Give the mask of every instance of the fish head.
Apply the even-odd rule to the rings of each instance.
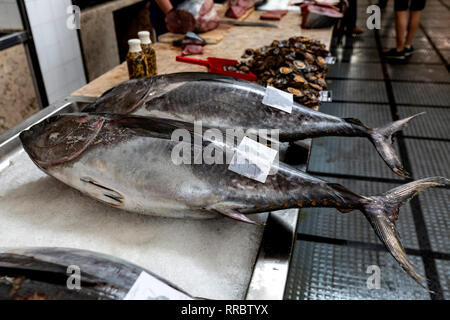
[[[72,160],[78,156],[94,141],[102,127],[106,119],[100,115],[76,114],[63,114],[50,117],[26,130],[22,131],[20,135],[20,139],[25,150],[33,161],[42,169],[46,169],[51,166],[57,165]]]

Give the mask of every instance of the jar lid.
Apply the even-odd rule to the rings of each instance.
[[[148,44],[152,43],[152,42],[150,38],[150,32],[148,31],[140,31],[139,33],[138,31],[138,36],[141,41],[142,44]]]
[[[128,41],[129,47],[129,52],[138,52],[142,51],[141,45],[141,41],[138,39],[131,39]]]

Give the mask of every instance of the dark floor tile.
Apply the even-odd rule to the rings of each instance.
[[[444,299],[446,300],[450,300],[450,261],[444,260],[436,260],[436,265],[441,284],[442,290],[443,288]]]
[[[444,139],[450,139],[450,110],[446,108],[411,107],[407,106],[398,106],[398,116],[401,118],[405,118],[422,112],[426,113],[414,119],[408,127],[403,130],[404,134],[410,136]]]
[[[440,64],[443,62],[442,61],[438,55],[435,51],[436,50],[424,49],[415,49],[414,54],[411,56],[407,58],[406,63],[420,64]]]
[[[387,93],[386,95],[385,85],[383,81],[369,81],[347,80],[327,80],[329,90],[333,91],[333,100],[337,101],[356,102],[368,102],[383,103],[388,102]]]
[[[393,64],[388,66],[389,77],[393,80],[406,80],[415,81],[438,82],[450,82],[450,75],[445,66],[441,65],[424,65],[402,64]]]
[[[426,20],[421,20],[420,24],[424,27],[427,28],[440,28],[445,27],[448,22],[449,21],[445,21],[438,19],[428,19]]]
[[[380,36],[383,37],[390,37],[395,38],[396,36],[396,32],[394,27],[390,27],[392,28],[382,28],[379,32]],[[424,37],[425,35],[421,29],[418,29],[416,32],[415,36],[418,37]]]
[[[449,36],[449,29],[446,27],[442,28],[427,28],[426,31],[427,35],[432,38],[448,38]]]
[[[441,55],[443,56],[446,61],[447,64],[450,64],[450,49],[448,50],[440,50]]]
[[[349,62],[353,63],[370,62],[380,62],[378,50],[373,48],[374,49],[363,49],[359,48],[351,49],[346,49],[340,48],[335,50],[335,55],[339,62]]]
[[[415,179],[437,176],[450,177],[450,162],[449,158],[450,142],[440,141],[431,141],[406,138],[405,141],[411,164],[412,168],[411,169]]]
[[[374,37],[356,37],[354,38],[346,38],[344,42],[344,46],[347,47],[352,48],[377,48],[377,45]]]
[[[420,206],[421,206],[427,232],[430,241],[432,251],[450,254],[450,222],[447,214],[450,212],[450,190],[446,189],[434,189],[422,192],[419,196]]]
[[[409,276],[387,252],[377,251],[305,241],[296,241],[288,278],[286,285],[286,299],[303,300],[357,300],[361,299],[368,300],[395,300],[400,299],[413,300],[417,299],[422,300],[429,299],[429,293],[412,280]],[[367,281],[369,276],[366,272],[371,264],[380,267],[381,279],[381,288],[376,290],[367,289]],[[409,258],[420,274],[424,274],[423,263],[419,257],[413,256]]]
[[[450,49],[450,37],[448,38],[432,38],[431,40],[435,46],[439,49]],[[450,29],[449,32],[450,34]]]
[[[413,42],[412,43],[414,47],[415,48],[428,49],[432,49],[432,46],[426,38],[414,38]],[[382,38],[381,40],[383,48],[386,49],[392,48],[396,47],[396,39],[394,38]]]
[[[383,80],[383,76],[382,69],[380,64],[372,63],[350,64],[352,63],[338,63],[329,66],[329,70],[326,78],[332,78],[365,79]]]
[[[395,100],[397,104],[403,104],[407,105],[410,104],[420,105],[439,106],[443,106],[447,107],[450,106],[450,84],[415,83],[392,82],[392,86],[394,91]]]

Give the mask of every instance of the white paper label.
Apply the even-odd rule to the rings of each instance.
[[[331,102],[332,100],[332,91],[321,91],[320,94],[319,100],[323,102]]]
[[[169,286],[160,280],[154,277],[143,271],[139,276],[127,294],[124,298],[124,300],[191,300],[193,299],[186,295]]]
[[[292,113],[293,100],[293,96],[290,92],[285,92],[276,88],[267,85],[265,94],[262,103],[269,106],[279,109],[288,113]]]
[[[334,56],[328,56],[325,58],[325,62],[328,64],[335,64],[336,60],[336,57]]]
[[[244,137],[238,147],[234,155],[228,168],[229,170],[237,173],[257,181],[264,183],[270,171],[273,162],[277,154],[277,151],[255,141],[247,137]]]

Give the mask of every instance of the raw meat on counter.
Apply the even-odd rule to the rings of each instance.
[[[244,15],[246,12],[254,6],[256,1],[254,0],[230,0],[228,4],[230,6],[229,7],[226,13],[226,16],[231,18],[235,18],[237,19]]]
[[[191,44],[189,44],[183,47],[182,56],[193,55],[198,54],[202,54],[203,52],[203,46],[199,45]]]
[[[213,0],[188,0],[177,6],[176,9],[169,12],[166,17],[166,24],[169,31],[176,33],[186,33],[190,31],[201,32],[209,31],[218,27],[220,23],[219,17],[215,9]]]
[[[261,14],[260,19],[265,20],[279,20],[286,15],[288,11],[286,10],[270,10]]]

